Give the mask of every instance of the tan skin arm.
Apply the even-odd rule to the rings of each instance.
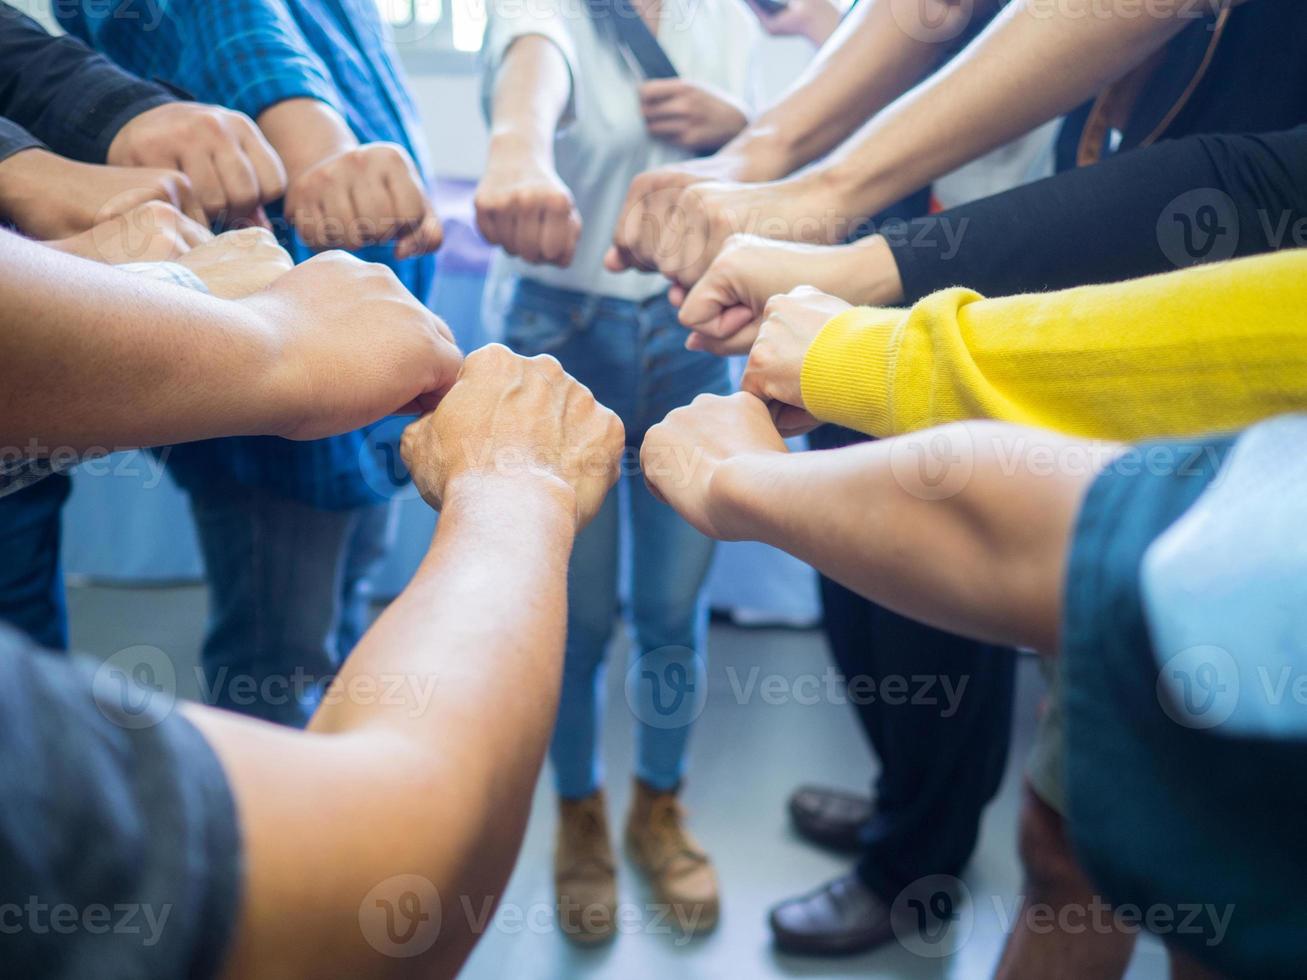
[[[993,422],[962,423],[839,450],[789,454],[763,402],[741,393],[729,397],[705,396],[674,412],[647,435],[641,456],[650,486],[702,532],[724,540],[758,540],[785,550],[862,595],[913,619],[978,639],[1054,652],[1057,648],[1067,550],[1079,505],[1097,470],[1087,459],[1103,464],[1117,451],[1110,445],[1092,446],[1042,431]],[[1077,464],[1048,468],[1044,454],[1050,454]]]

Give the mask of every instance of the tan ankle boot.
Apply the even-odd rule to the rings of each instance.
[[[581,945],[590,945],[612,938],[616,929],[617,898],[614,857],[608,833],[604,796],[601,790],[588,797],[575,801],[561,800],[554,866],[557,911],[560,927],[567,938]]]
[[[684,827],[684,813],[674,792],[660,792],[637,780],[634,797],[626,828],[625,842],[631,858],[648,878],[657,901],[668,906],[667,923],[689,935],[706,933],[715,927],[719,916],[719,900],[717,880],[709,858]]]

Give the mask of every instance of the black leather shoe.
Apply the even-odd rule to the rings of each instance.
[[[782,902],[771,910],[769,920],[776,946],[782,952],[803,955],[853,955],[871,950],[892,940],[895,934],[891,924],[891,908],[851,873],[827,883],[811,893]]]
[[[840,852],[855,853],[861,850],[860,830],[873,816],[874,805],[870,798],[835,789],[811,786],[804,786],[796,790],[790,797],[788,806],[796,831],[809,841]]]

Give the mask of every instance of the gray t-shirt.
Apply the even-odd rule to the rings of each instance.
[[[167,705],[156,711],[126,677],[115,698],[105,684],[95,684],[95,664],[42,651],[8,628],[0,627],[0,846],[0,974],[34,980],[52,978],[114,980],[217,977],[239,913],[241,849],[234,801],[218,759],[194,725]]]

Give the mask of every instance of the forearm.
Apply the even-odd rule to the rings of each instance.
[[[1190,5],[1183,0],[1167,0],[1164,16],[1078,16],[1035,0],[1019,0],[1003,10],[985,32],[942,69],[879,112],[805,178],[823,190],[832,207],[851,215],[871,215],[954,169],[1072,109],[1139,64],[1192,21],[1179,15]]]
[[[533,478],[489,477],[450,488],[431,550],[414,577],[350,655],[305,735],[251,724],[217,712],[197,711],[195,717],[224,763],[241,808],[248,874],[242,931],[228,968],[228,975],[453,976],[476,940],[473,918],[490,914],[515,859],[558,701],[566,611],[566,575],[575,514]],[[437,943],[426,955],[396,961],[367,945],[358,923],[365,896],[394,875],[422,878],[434,885],[444,910]],[[276,908],[291,910],[300,943],[286,944],[287,916],[266,914]],[[300,889],[304,868],[316,868],[317,887]],[[333,854],[331,870],[321,869],[322,854]],[[396,902],[400,889],[380,897]]]
[[[232,435],[274,432],[294,416],[276,394],[276,337],[244,307],[164,284],[145,281],[91,262],[67,256],[10,234],[0,234],[0,263],[7,270],[0,291],[4,329],[0,331],[0,438],[8,446],[79,452],[107,446],[123,448]]]
[[[1080,498],[1096,470],[1087,465],[1039,469],[1022,463],[1041,452],[1083,463],[1088,457],[1065,452],[1078,448],[1072,441],[1042,431],[973,422],[834,451],[739,457],[725,464],[712,481],[713,522],[729,530],[729,536],[762,541],[795,555],[855,592],[913,619],[985,641],[1052,651],[1056,646],[1066,548]],[[1111,447],[1100,447],[1099,456],[1110,457]]]
[[[1092,438],[1133,439],[1188,435],[1241,427],[1262,418],[1307,406],[1307,251],[1289,251],[1116,284],[986,300],[969,291],[953,289],[934,294],[907,311],[854,309],[830,320],[809,347],[801,367],[804,406],[817,417],[882,437],[969,418],[994,418]]]
[[[876,306],[915,300],[959,282],[986,295],[1000,296],[1119,281],[1173,270],[1177,264],[1265,253],[1294,243],[1284,233],[1307,220],[1307,126],[1286,132],[1261,135],[1204,135],[1163,142],[914,221],[887,233],[891,239],[891,261],[901,273],[904,294],[892,299],[850,300]],[[1201,217],[1216,219],[1234,247],[1234,256],[1219,247],[1199,256],[1184,237]]]
[[[540,35],[527,35],[514,40],[505,53],[495,80],[490,126],[491,158],[502,153],[526,154],[549,169],[554,165],[553,147],[556,130],[568,103],[572,81],[566,61],[555,44]]]
[[[780,178],[828,153],[875,114],[914,85],[952,50],[949,41],[917,40],[932,36],[926,31],[910,33],[901,22],[901,17],[923,15],[925,6],[896,4],[890,0],[866,0],[854,6],[811,64],[776,104],[761,114],[720,153],[740,157],[748,180],[760,181]],[[930,0],[945,13],[951,7],[963,8],[953,0]],[[977,15],[996,6],[994,0],[979,0],[975,7]]]
[[[358,141],[339,112],[327,103],[314,98],[292,98],[277,103],[262,112],[256,122],[285,165],[288,180],[292,181],[303,172],[323,160],[358,146]]]

